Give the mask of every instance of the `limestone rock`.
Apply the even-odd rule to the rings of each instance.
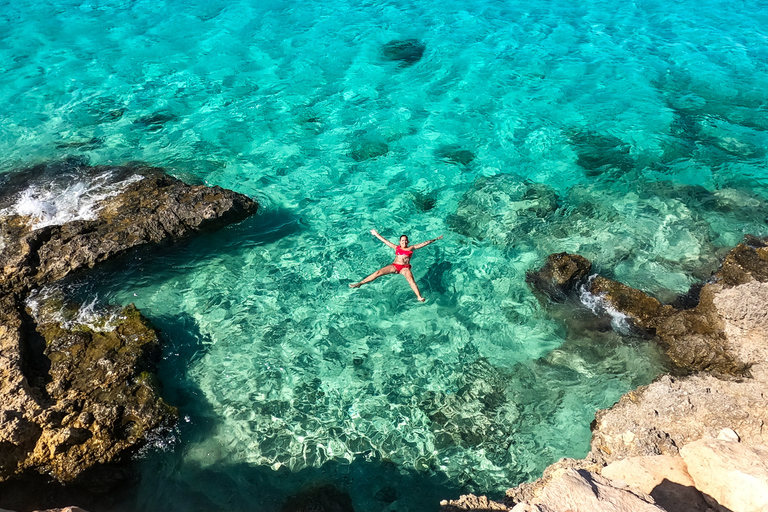
[[[144,444],[145,433],[174,424],[176,412],[159,397],[158,384],[152,375],[154,358],[159,354],[158,337],[148,322],[131,304],[116,315],[113,329],[97,331],[80,324],[68,329],[57,322],[37,324],[37,334],[25,333],[25,347],[12,373],[19,384],[13,397],[4,392],[0,397],[0,414],[5,420],[0,427],[2,434],[3,455],[0,459],[0,482],[26,470],[33,470],[51,475],[61,482],[71,481],[93,465],[117,460],[123,454],[134,450]],[[15,340],[18,344],[23,339],[16,336]]]
[[[153,326],[131,305],[116,312],[112,322],[96,321],[97,325],[73,324],[25,308],[25,299],[32,289],[120,255],[137,246],[175,240],[203,230],[215,229],[255,213],[258,204],[244,196],[218,187],[189,186],[155,168],[140,165],[91,167],[77,161],[67,161],[0,175],[0,353],[0,482],[32,470],[65,482],[73,481],[91,467],[123,460],[146,442],[148,432],[169,427],[175,420],[176,410],[163,402],[153,370],[160,347]],[[58,222],[73,216],[63,215],[45,201],[56,201],[57,195],[49,190],[45,200],[32,198],[33,207],[48,211],[33,211],[19,216],[19,197],[51,183],[67,191],[72,181],[87,183],[85,195],[94,208],[74,220]],[[60,309],[69,307],[54,298],[39,307]],[[103,470],[89,473],[108,482],[111,477]]]
[[[440,503],[441,507],[441,512],[458,512],[470,510],[481,511],[507,511],[508,507],[500,503],[491,500],[484,496],[476,496],[472,494],[460,496],[458,500],[443,501]]]
[[[702,495],[696,488],[693,480],[687,471],[685,463],[681,457],[668,455],[659,455],[655,456],[632,457],[614,462],[602,469],[600,474],[609,479],[622,482],[632,488],[652,496],[657,504],[668,511],[673,510],[677,512],[706,512],[708,507]]]
[[[651,455],[677,455],[680,447],[704,437],[715,438],[724,427],[737,431],[746,444],[768,444],[768,433],[764,427],[764,418],[768,417],[768,403],[764,396],[764,383],[751,380],[739,381],[718,379],[710,375],[699,374],[681,378],[666,376],[647,386],[643,386],[626,394],[610,409],[598,411],[593,428],[590,457],[606,464],[623,458]]]
[[[568,469],[559,477],[555,479],[544,488],[540,496],[529,503],[520,503],[510,510],[514,512],[538,511],[547,512],[663,512],[664,510],[655,504],[650,496],[617,487],[609,480],[591,472],[583,470]]]
[[[719,506],[718,510],[729,510],[733,512],[755,512],[768,510],[768,446],[746,446],[740,443],[713,439],[703,439],[684,446],[681,450],[681,454],[686,463],[689,472],[697,487],[714,507]]]

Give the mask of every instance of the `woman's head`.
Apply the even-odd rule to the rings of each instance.
[[[400,246],[404,248],[408,246],[408,239],[407,235],[401,235],[399,239],[399,242]]]

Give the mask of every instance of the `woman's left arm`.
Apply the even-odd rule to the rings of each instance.
[[[443,238],[443,235],[440,235],[440,236],[434,239],[423,242],[420,243],[413,246],[413,249],[419,249],[424,247],[434,242]]]

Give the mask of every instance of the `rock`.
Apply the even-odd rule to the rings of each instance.
[[[523,483],[515,488],[511,488],[506,491],[506,498],[505,502],[520,503],[526,502],[530,503],[536,500],[542,493],[545,488],[554,480],[561,477],[568,470],[585,470],[589,472],[596,473],[602,468],[602,464],[598,464],[584,459],[573,459],[563,458],[547,467],[544,471],[542,477],[532,482]]]
[[[421,59],[426,48],[425,44],[417,39],[406,39],[404,40],[393,40],[382,46],[381,51],[382,58],[386,61],[396,61],[400,62],[401,66],[405,67],[413,65]]]
[[[78,308],[57,297],[41,293],[25,301],[30,290],[117,256],[137,246],[174,241],[199,231],[216,229],[256,213],[257,204],[245,196],[216,187],[191,186],[164,174],[161,170],[139,165],[116,167],[89,167],[80,161],[71,160],[0,175],[0,260],[4,264],[0,268],[0,482],[34,470],[63,482],[71,482],[88,473],[94,482],[109,485],[126,476],[123,468],[103,465],[123,461],[145,443],[149,432],[169,428],[175,421],[176,411],[161,399],[153,365],[159,354],[159,341],[151,324],[131,305],[85,323],[76,321]],[[54,193],[30,200],[35,208],[50,209],[27,216],[13,212],[21,194],[39,187],[54,186],[54,190],[69,190],[73,183],[85,183],[87,191],[75,199],[92,201],[94,207],[86,212],[76,211],[75,219],[61,224],[59,220],[74,217],[69,211],[59,216]],[[99,471],[86,471],[99,466]]]
[[[471,151],[464,149],[460,146],[456,145],[443,145],[435,150],[435,155],[437,158],[456,165],[467,166],[474,160],[475,156]]]
[[[443,501],[440,503],[441,507],[441,512],[457,512],[470,510],[485,511],[491,511],[498,510],[507,511],[508,507],[500,503],[491,500],[484,496],[477,496],[469,494],[460,496],[458,500]]]
[[[130,166],[119,168],[97,167],[86,170],[89,175],[106,175],[108,170],[121,179],[127,175],[143,177],[126,186],[121,193],[101,200],[97,205],[98,213],[95,220],[78,220],[59,226],[47,226],[41,229],[32,229],[29,219],[16,215],[0,217],[0,235],[5,241],[5,247],[0,250],[0,259],[6,263],[0,271],[0,290],[27,290],[32,286],[60,279],[73,271],[92,267],[96,264],[124,253],[128,250],[142,245],[176,240],[197,232],[217,229],[255,214],[258,206],[254,201],[240,194],[217,187],[191,186],[163,173],[160,169],[142,166]],[[29,173],[33,176],[44,173],[33,168]]]
[[[536,290],[542,293],[550,299],[558,302],[564,300],[567,295],[574,292],[577,286],[585,281],[591,270],[592,264],[583,256],[565,253],[551,254],[544,265],[538,270],[526,273],[526,281]]]
[[[564,473],[550,482],[542,491],[539,497],[534,499],[531,503],[521,502],[511,509],[512,512],[540,511],[567,512],[664,512],[664,510],[655,504],[650,496],[617,487],[609,480],[589,471],[581,470],[567,469]]]
[[[10,403],[6,392],[0,396],[3,417],[11,419],[9,427],[16,437],[4,435],[6,449],[0,463],[0,482],[29,469],[49,475],[62,482],[72,481],[90,467],[116,460],[144,444],[145,434],[163,427],[168,428],[175,422],[176,411],[160,399],[158,385],[153,375],[153,362],[159,354],[158,338],[148,321],[131,304],[114,316],[113,329],[96,331],[82,324],[67,328],[58,322],[36,324],[37,335],[26,331],[26,349],[21,352],[22,357],[12,374],[17,381],[31,383],[34,387],[21,385]],[[41,336],[40,344],[30,340],[33,336]],[[20,407],[21,400],[27,403],[27,407]]]
[[[746,446],[740,443],[713,439],[703,439],[684,446],[681,450],[681,454],[696,485],[713,507],[720,511],[746,512],[768,511],[768,446]]]
[[[609,279],[598,276],[591,283],[588,291],[601,300],[606,308],[625,315],[636,332],[657,338],[666,348],[667,355],[680,367],[692,371],[707,371],[736,376],[751,375],[753,365],[761,363],[768,354],[762,341],[768,325],[768,313],[764,305],[768,299],[768,248],[740,244],[729,252],[715,278],[701,289],[697,306],[683,311],[661,303],[643,292]],[[759,366],[756,371],[765,371],[764,366]]]
[[[681,457],[668,455],[658,455],[656,456],[632,457],[614,462],[602,469],[600,473],[603,477],[622,482],[630,487],[653,497],[656,503],[666,510],[678,512],[706,512],[708,507],[702,495],[695,487],[694,481],[688,473],[685,463]]]
[[[487,239],[499,245],[530,243],[537,233],[545,231],[547,224],[547,217],[556,211],[558,204],[557,195],[553,189],[547,185],[523,181],[511,174],[500,174],[495,176],[478,178],[464,195],[459,203],[455,214],[448,218],[449,226],[455,231],[466,236],[482,240]]]
[[[585,169],[587,176],[596,176],[609,171],[625,173],[631,170],[635,164],[630,155],[630,148],[628,144],[613,136],[600,134],[589,129],[574,129],[568,134],[570,142],[578,157],[577,164]]]
[[[648,386],[643,386],[626,394],[610,409],[598,411],[593,428],[591,451],[587,458],[606,464],[629,457],[653,455],[677,455],[680,447],[704,437],[715,438],[723,428],[730,428],[738,431],[745,444],[768,444],[768,433],[764,427],[762,418],[768,417],[768,405],[764,397],[764,383],[749,379],[742,381],[718,379],[706,373],[679,378],[664,376]]]
[[[718,433],[717,439],[721,440],[737,442],[740,442],[740,438],[736,432],[729,428],[724,428]]]
[[[386,155],[389,151],[389,147],[386,142],[373,140],[361,140],[359,141],[355,141],[351,146],[351,151],[350,155],[355,161],[359,162],[375,158]]]

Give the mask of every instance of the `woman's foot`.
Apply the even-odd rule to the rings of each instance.
[[[358,288],[362,285],[359,283],[352,283],[348,285],[350,286],[348,287],[353,288]]]
[[[417,300],[421,302],[425,302],[426,299],[423,297],[418,297]]]

